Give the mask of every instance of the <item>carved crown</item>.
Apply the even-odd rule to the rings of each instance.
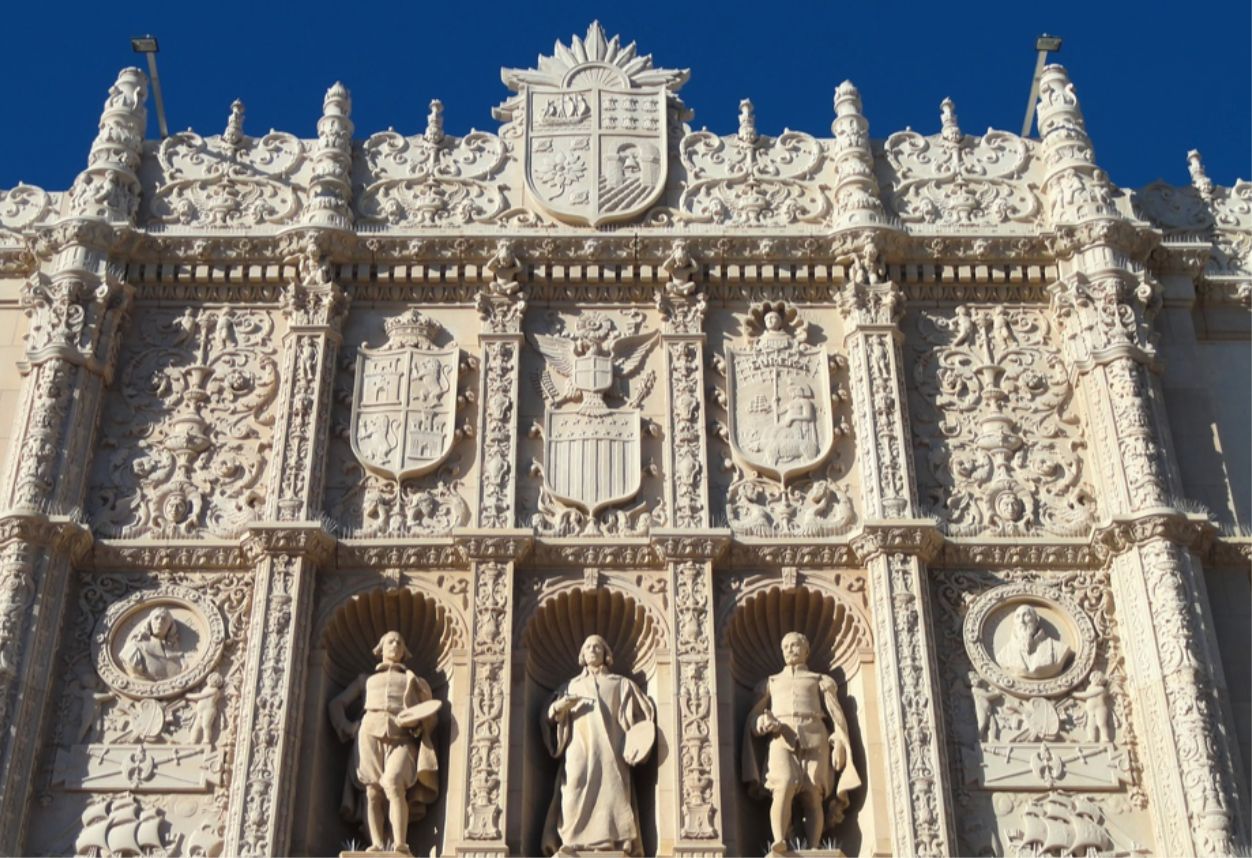
[[[409,347],[434,346],[433,341],[441,326],[432,319],[415,309],[410,308],[398,316],[387,320],[384,324],[391,345]]]

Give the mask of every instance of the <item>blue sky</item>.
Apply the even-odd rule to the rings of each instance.
[[[142,61],[129,47],[129,36],[152,31],[161,40],[160,70],[171,129],[221,133],[233,98],[245,100],[250,134],[274,128],[312,137],[325,89],[337,79],[351,88],[358,137],[392,126],[406,134],[421,130],[430,97],[443,99],[448,132],[496,128],[489,111],[508,94],[499,79],[500,66],[528,66],[556,40],[583,33],[593,17],[653,57],[657,65],[692,69],[682,97],[696,113],[692,125],[726,133],[735,129],[738,99],[752,97],[763,134],[791,128],[829,137],[833,88],[845,78],[857,83],[876,139],[908,126],[927,134],[938,130],[940,100],[953,97],[964,131],[1020,130],[1034,61],[1033,39],[1045,30],[1066,39],[1059,56],[1075,81],[1101,166],[1122,186],[1139,186],[1158,178],[1185,184],[1187,149],[1201,149],[1210,177],[1224,186],[1252,175],[1252,3],[1242,0],[1205,3],[973,0],[958,3],[790,2],[552,2],[309,2],[291,6],[229,0],[105,4],[45,1],[6,10],[6,127],[0,137],[0,189],[21,181],[64,190],[84,163],[106,91],[119,68]],[[150,135],[156,135],[155,113],[150,109]]]

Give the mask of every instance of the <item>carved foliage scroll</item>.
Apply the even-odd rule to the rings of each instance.
[[[915,315],[913,361],[913,428],[920,459],[919,478],[925,498],[952,535],[983,533],[1045,533],[1067,535],[1086,531],[1094,517],[1096,500],[1083,471],[1084,438],[1075,413],[1072,388],[1061,357],[1052,345],[1049,324],[1041,313],[1028,309],[984,308],[960,305],[951,316],[926,310]]]
[[[705,563],[687,562],[675,567],[676,646],[678,663],[678,707],[681,745],[679,764],[681,807],[680,835],[685,839],[701,840],[717,838],[720,825],[715,795],[718,785],[717,772],[715,767],[716,737],[710,732],[713,715],[713,675],[710,663],[712,651],[710,636],[712,605],[710,589],[710,571]]]
[[[466,836],[471,840],[498,840],[502,838],[505,714],[508,698],[508,643],[510,639],[509,594],[512,582],[510,564],[495,562],[479,563],[475,569],[474,624],[474,674],[471,703],[469,798],[466,814]]]
[[[361,223],[408,227],[457,226],[493,219],[505,206],[500,186],[490,181],[501,171],[506,155],[505,145],[497,136],[475,131],[461,138],[443,135],[442,103],[433,101],[427,129],[422,136],[406,137],[391,130],[375,134],[361,144],[358,165],[362,169],[357,181],[360,186],[357,208]]]
[[[825,152],[821,143],[805,133],[786,131],[778,137],[757,135],[750,103],[741,102],[740,129],[737,135],[721,137],[706,131],[689,133],[680,141],[680,156],[688,174],[688,182],[678,206],[693,221],[741,226],[775,226],[802,223],[820,223],[829,211],[830,203],[825,187],[814,181],[825,160]]]
[[[243,524],[259,516],[266,489],[264,478],[279,382],[274,319],[264,310],[188,307],[181,313],[156,308],[141,313],[123,354],[120,383],[106,404],[100,448],[94,465],[90,503],[95,527],[108,536],[158,535],[168,537],[235,534]]]

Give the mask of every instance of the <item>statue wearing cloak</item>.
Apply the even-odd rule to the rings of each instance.
[[[632,680],[608,672],[612,657],[606,642],[596,634],[586,640],[580,652],[581,673],[562,685],[552,697],[543,720],[544,742],[550,754],[562,761],[543,836],[543,850],[546,855],[582,850],[619,851],[632,856],[643,854],[630,767],[647,759],[655,739],[655,706]]]

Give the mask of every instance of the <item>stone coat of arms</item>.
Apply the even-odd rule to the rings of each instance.
[[[441,464],[451,450],[455,435],[459,350],[455,342],[436,349],[433,340],[439,329],[438,324],[413,308],[384,324],[389,340],[383,348],[360,347],[357,363],[350,437],[353,452],[367,471],[398,481],[428,473]]]
[[[766,306],[758,312],[758,328],[746,348],[727,348],[726,359],[729,441],[734,456],[748,467],[776,479],[785,486],[789,478],[806,473],[821,464],[830,453],[834,439],[828,356],[822,349],[805,343],[802,328],[797,331],[796,311]]]
[[[642,472],[641,451],[642,416],[635,400],[623,406],[609,407],[606,397],[622,397],[617,383],[639,371],[656,339],[656,332],[622,335],[614,322],[599,313],[580,316],[573,333],[562,336],[534,334],[531,341],[548,362],[538,382],[549,405],[544,422],[544,486],[552,496],[593,516],[603,509],[631,498],[640,490]],[[569,400],[579,403],[573,408],[556,407]]]
[[[652,68],[651,56],[638,56],[634,43],[622,47],[619,38],[606,39],[599,23],[592,23],[585,38],[574,37],[568,47],[557,42],[553,56],[540,58],[537,70],[505,69],[504,81],[519,94],[496,111],[499,118],[523,118],[525,180],[529,194],[548,212],[566,222],[593,226],[637,216],[658,200],[664,190],[668,172],[668,134],[670,111],[677,101],[673,94],[687,78],[687,71]]]

